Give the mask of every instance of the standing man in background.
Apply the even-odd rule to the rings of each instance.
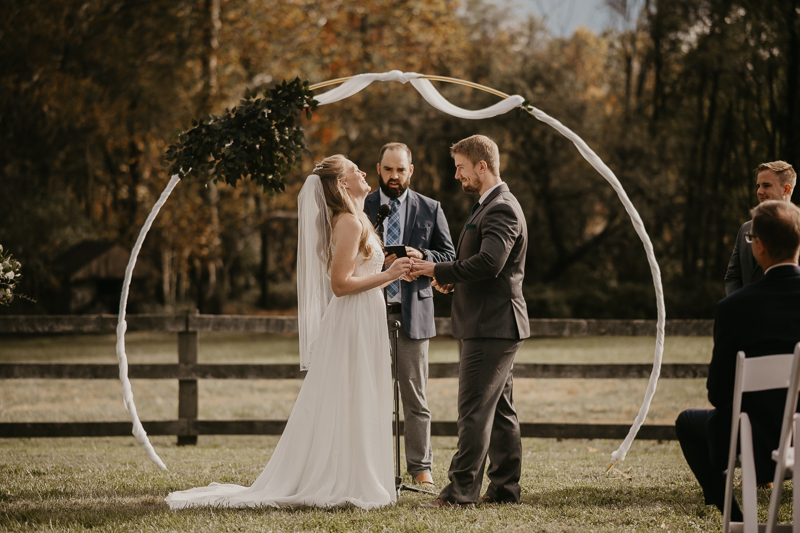
[[[763,278],[764,272],[755,259],[752,252],[751,242],[746,239],[746,235],[751,231],[752,219],[742,225],[738,233],[733,252],[724,278],[726,295],[730,295],[744,286]],[[782,160],[761,164],[756,168],[757,180],[757,196],[760,203],[769,200],[777,200],[790,201],[796,181],[796,173],[791,165]]]
[[[396,281],[386,287],[388,318],[401,322],[398,338],[397,360],[398,380],[404,412],[404,439],[408,473],[427,490],[435,488],[431,474],[432,462],[432,448],[430,438],[431,415],[426,398],[429,339],[436,335],[434,319],[433,292],[430,278],[422,276],[412,281]],[[403,143],[393,142],[382,146],[377,167],[379,178],[379,189],[367,196],[364,208],[371,221],[375,223],[380,207],[388,203],[393,209],[383,222],[382,234],[385,245],[404,245],[407,256],[417,260],[427,260],[435,263],[452,261],[455,257],[455,251],[440,203],[408,189],[414,168],[410,149]],[[397,255],[387,254],[385,264],[386,269],[395,261]]]

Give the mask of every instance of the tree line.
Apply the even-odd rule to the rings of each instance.
[[[607,0],[617,28],[598,35],[583,28],[566,38],[551,36],[540,19],[516,17],[509,7],[481,1],[422,0],[303,0],[255,3],[245,0],[9,0],[0,11],[0,189],[2,193],[0,243],[24,265],[20,289],[38,303],[20,302],[1,313],[53,312],[52,298],[61,283],[56,259],[70,246],[87,239],[108,239],[130,247],[169,177],[162,166],[167,145],[197,117],[235,106],[247,90],[259,91],[295,77],[314,82],[362,73],[395,69],[463,78],[521,96],[577,132],[616,173],[643,218],[663,274],[669,318],[711,317],[716,301],[724,296],[723,278],[737,230],[756,201],[753,170],[759,162],[781,159],[800,164],[800,5],[794,0]],[[524,205],[530,239],[524,288],[532,317],[654,318],[656,300],[644,251],[614,191],[558,133],[521,112],[475,122],[449,117],[428,106],[411,87],[384,82],[338,104],[320,107],[304,125],[310,152],[300,169],[287,175],[285,193],[268,195],[247,179],[233,187],[220,183],[181,182],[162,211],[145,243],[142,258],[154,266],[148,280],[132,287],[150,311],[196,308],[211,313],[293,308],[296,193],[317,159],[342,152],[364,169],[375,188],[378,150],[386,141],[403,141],[413,149],[413,188],[442,202],[455,239],[475,199],[459,191],[448,146],[473,132],[489,135],[501,146],[501,174]],[[456,85],[436,84],[444,96],[465,109],[492,105],[497,97]],[[447,313],[447,300],[437,298],[438,312]]]

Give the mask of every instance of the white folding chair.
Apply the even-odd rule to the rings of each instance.
[[[800,370],[800,343],[798,343],[793,354],[785,354],[746,358],[744,352],[738,352],[737,356],[732,415],[732,421],[723,517],[723,533],[753,533],[773,530],[777,519],[777,510],[780,504],[780,492],[785,474],[789,448],[791,444],[790,423],[794,415],[800,381],[798,374]],[[778,497],[770,506],[770,520],[765,524],[758,524],[757,511],[756,477],[752,438],[752,428],[748,414],[741,412],[742,394],[748,392],[764,391],[772,389],[788,389],[784,412],[780,444],[779,449],[773,454],[780,463],[776,467],[773,489],[773,498]],[[734,476],[737,454],[737,447],[741,449],[739,459],[742,471],[742,510],[744,522],[731,522],[730,517],[733,498]],[[789,531],[792,526],[780,526],[779,531]],[[775,505],[774,520],[772,510]]]
[[[771,533],[789,531],[800,533],[800,521],[797,516],[800,511],[800,490],[794,486],[795,476],[795,444],[798,438],[798,429],[800,429],[800,414],[796,412],[797,405],[800,392],[800,341],[796,346],[794,352],[794,361],[783,414],[780,440],[778,449],[772,452],[772,457],[776,463],[776,467],[770,503],[766,532]],[[784,479],[792,479],[793,490],[792,503],[792,523],[777,525],[777,521]]]

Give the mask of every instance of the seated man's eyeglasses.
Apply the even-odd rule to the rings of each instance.
[[[753,241],[757,236],[755,233],[751,232],[745,232],[744,235],[745,241],[748,243],[752,243]]]

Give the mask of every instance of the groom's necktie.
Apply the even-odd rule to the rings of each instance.
[[[480,202],[478,201],[473,205],[470,216],[481,206]]]
[[[401,216],[400,209],[400,201],[396,198],[390,200],[392,211],[387,221],[385,244],[388,245],[400,245],[400,220]],[[396,296],[399,291],[400,282],[397,280],[387,286],[387,295],[390,299]]]

